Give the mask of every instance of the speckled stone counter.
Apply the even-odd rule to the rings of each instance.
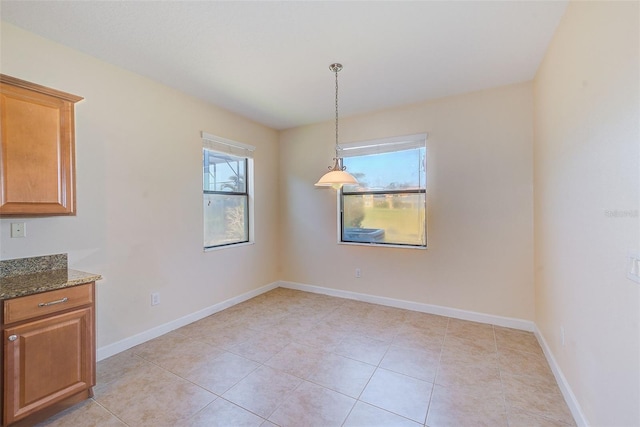
[[[67,269],[67,254],[62,254],[47,256],[0,261],[0,300],[14,298],[57,289],[89,283],[101,279],[102,275]]]

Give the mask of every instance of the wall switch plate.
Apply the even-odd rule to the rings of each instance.
[[[361,270],[360,268],[356,268],[355,271],[355,277],[357,278],[361,278]]]
[[[23,223],[11,223],[11,237],[14,238],[21,238],[26,237],[26,223],[22,222]]]
[[[159,304],[160,302],[160,300],[159,293],[152,293],[151,296],[151,305],[154,306]]]

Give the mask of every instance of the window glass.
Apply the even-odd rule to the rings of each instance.
[[[249,196],[247,180],[249,162],[247,158],[214,151],[207,149],[203,149],[203,181],[204,245],[205,249],[221,246],[247,242],[250,240],[249,231]]]
[[[204,190],[208,191],[237,192],[246,193],[246,158],[238,157],[226,154],[213,152],[205,149],[205,160],[204,164],[205,168],[203,179]]]
[[[212,247],[237,243],[249,241],[248,230],[248,219],[247,200],[245,196],[228,194],[204,194],[204,243],[205,247]]]
[[[426,144],[419,147],[394,151],[387,149],[382,153],[348,156],[342,160],[348,171],[358,179],[358,185],[343,187],[341,193],[341,242],[426,247]]]
[[[343,220],[344,224],[343,233],[343,241],[349,242],[380,243],[421,246],[425,246],[425,193],[419,194],[356,194],[343,196]]]
[[[394,190],[416,188],[425,188],[426,182],[425,154],[426,148],[421,148],[385,153],[343,158],[343,164],[347,167],[347,171],[357,178],[360,185],[344,187],[347,192],[355,191],[359,192],[375,190]]]

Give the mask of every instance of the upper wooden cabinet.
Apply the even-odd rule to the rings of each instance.
[[[59,215],[75,215],[75,145],[74,104],[84,98],[11,77],[0,74],[0,215],[31,215],[36,216]]]

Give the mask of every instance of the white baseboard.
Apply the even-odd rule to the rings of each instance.
[[[454,318],[499,326],[532,332],[536,329],[534,322],[526,320],[499,316],[464,310],[435,305],[421,303],[410,301],[340,290],[292,282],[280,281],[278,286],[286,288],[322,294],[371,303],[421,312],[445,316]]]
[[[174,330],[276,288],[281,287],[322,294],[405,309],[495,325],[528,331],[534,331],[535,326],[533,322],[519,319],[497,316],[440,306],[365,294],[291,282],[279,281],[267,285],[174,320],[111,344],[98,348],[96,356],[99,361],[155,338]]]
[[[275,282],[261,287],[190,314],[124,339],[109,345],[98,348],[96,356],[97,360],[99,361],[138,345],[208,316],[242,302],[269,291],[279,286],[279,282]]]
[[[552,352],[540,330],[536,327],[534,333],[543,350],[543,351],[565,400],[571,412],[578,427],[588,427],[589,424],[568,382],[562,372],[554,357]]]

